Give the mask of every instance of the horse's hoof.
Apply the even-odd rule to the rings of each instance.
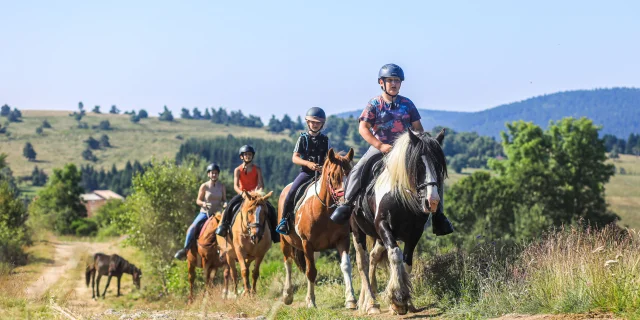
[[[357,309],[357,305],[355,301],[349,301],[345,302],[345,308],[351,310],[355,310]]]
[[[283,301],[285,305],[291,305],[293,301],[293,295],[289,295],[285,293],[283,296]]]
[[[367,314],[369,315],[373,315],[380,314],[381,312],[379,308],[379,306],[372,306],[367,310]]]
[[[392,314],[397,315],[403,315],[407,314],[408,310],[407,306],[405,305],[401,305],[399,306],[392,303],[390,306],[390,310]]]

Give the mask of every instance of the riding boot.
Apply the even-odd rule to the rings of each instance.
[[[330,218],[332,221],[338,224],[343,225],[348,222],[353,210],[353,206],[351,202],[352,201],[349,201],[336,208]]]
[[[216,235],[223,237],[226,237],[228,233],[230,227],[230,223],[226,223],[225,221],[222,221],[218,228],[215,231]]]
[[[188,250],[185,248],[183,248],[178,251],[177,252],[174,256],[175,259],[181,260],[185,260],[187,253]]]
[[[446,216],[442,212],[438,210],[433,214],[432,219],[432,228],[433,232],[436,236],[440,236],[447,235],[454,232],[454,229],[451,223]]]

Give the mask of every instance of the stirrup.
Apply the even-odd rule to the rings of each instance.
[[[289,225],[288,227],[288,222],[286,219],[282,219],[280,223],[278,224],[276,228],[276,232],[283,235],[288,235],[290,232]]]

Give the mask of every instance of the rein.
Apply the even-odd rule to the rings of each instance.
[[[340,195],[336,192],[331,183],[329,176],[327,174],[327,177],[326,182],[328,187],[329,193],[333,201],[333,203],[331,206],[327,206],[324,202],[319,196],[317,189],[317,183],[314,184],[314,189],[316,194],[316,198],[320,201],[323,206],[328,208],[329,209],[336,208],[338,205]],[[318,171],[316,171],[314,175],[314,179],[320,181],[322,181],[317,179],[318,177]],[[343,174],[344,176],[344,169],[342,169]]]

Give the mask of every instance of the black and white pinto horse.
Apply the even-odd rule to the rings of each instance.
[[[372,314],[380,312],[375,293],[376,287],[375,268],[383,253],[387,251],[390,273],[385,295],[390,301],[392,312],[405,315],[411,306],[411,285],[409,281],[414,250],[423,233],[430,213],[442,215],[442,207],[440,203],[443,182],[447,175],[445,158],[441,145],[444,135],[444,129],[434,139],[427,133],[415,134],[410,130],[397,138],[392,150],[383,159],[384,165],[379,174],[375,174],[373,188],[367,188],[356,202],[350,223],[356,250],[356,257],[362,285],[358,304],[360,312]],[[366,235],[376,239],[376,243],[369,256],[366,251]],[[397,241],[404,241],[404,251],[397,246]]]

